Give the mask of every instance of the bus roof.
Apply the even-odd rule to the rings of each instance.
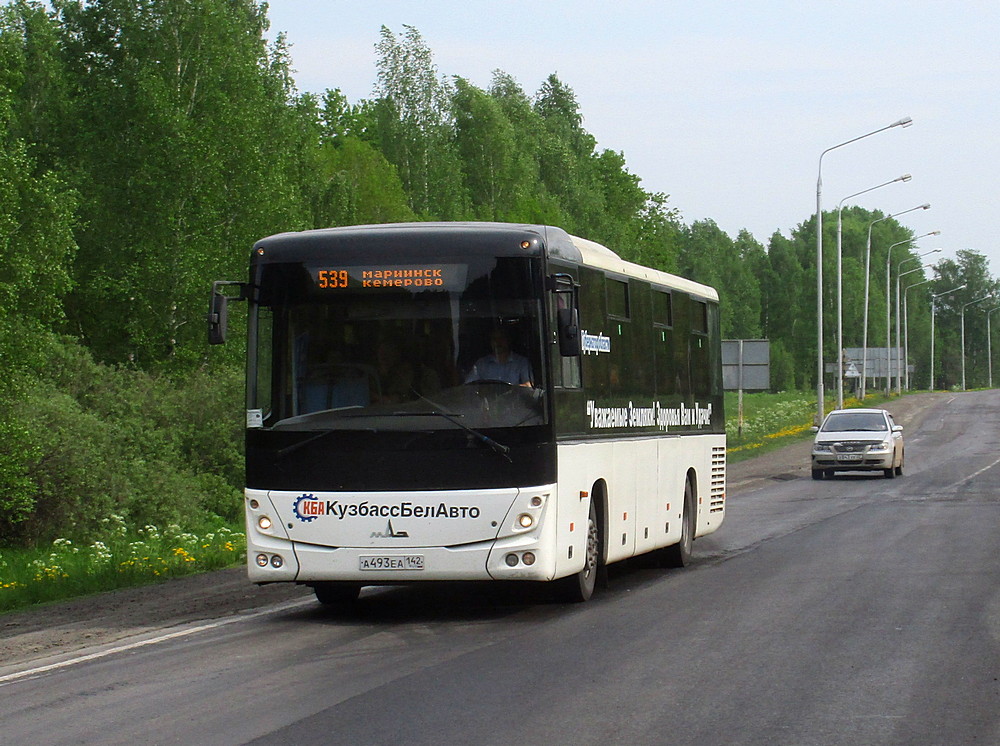
[[[396,234],[410,232],[417,234],[440,233],[484,232],[499,235],[513,231],[539,234],[543,239],[549,256],[675,289],[711,301],[718,301],[718,293],[711,287],[679,276],[626,261],[613,251],[599,243],[572,235],[559,227],[544,225],[509,223],[456,221],[452,222],[427,222],[379,224],[338,227],[277,234],[261,240],[256,245],[265,244],[271,247],[286,245],[288,241],[306,239],[311,242],[339,236],[357,238],[368,232]]]
[[[571,235],[569,237],[573,244],[580,252],[583,264],[621,274],[678,290],[713,301],[718,301],[718,293],[714,288],[679,276],[623,260],[619,255],[601,244]]]

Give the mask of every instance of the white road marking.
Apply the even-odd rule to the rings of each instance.
[[[6,675],[0,677],[0,687],[16,681],[116,654],[214,629],[239,621],[243,621],[316,603],[312,598],[290,602],[245,615],[238,615],[159,635],[155,637],[125,644],[61,661]]]
[[[1000,463],[1000,457],[998,459],[970,475],[969,475],[949,486],[947,489],[951,489],[956,488],[968,482],[984,472],[987,471]]]

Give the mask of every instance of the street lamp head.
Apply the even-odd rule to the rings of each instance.
[[[934,236],[942,234],[940,230],[935,230],[925,235],[932,236]]]
[[[931,206],[930,203],[925,203],[919,207],[924,210],[930,209]]]
[[[900,126],[904,128],[910,126],[913,122],[911,117],[907,116],[893,123],[890,127]]]
[[[932,300],[936,300],[937,298],[965,289],[967,286],[967,284],[963,284],[959,286],[943,292],[932,295]]]
[[[907,173],[897,178],[895,181],[909,182],[912,178],[912,176],[911,175]]]

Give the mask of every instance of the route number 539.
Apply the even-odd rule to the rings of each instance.
[[[319,270],[317,274],[317,286],[322,289],[331,289],[346,288],[348,285],[348,272],[345,270]]]

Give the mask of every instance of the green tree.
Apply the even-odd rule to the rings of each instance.
[[[987,257],[977,251],[968,249],[958,251],[955,259],[944,259],[936,264],[936,280],[932,283],[933,293],[938,294],[965,285],[961,290],[941,296],[936,302],[935,327],[935,387],[944,388],[960,386],[962,381],[962,356],[965,355],[965,381],[967,389],[986,385],[988,374],[985,309],[995,307],[1000,299],[1000,283],[989,274]],[[965,345],[963,351],[961,335],[964,306]]]
[[[549,192],[541,178],[541,162],[544,142],[547,136],[544,122],[534,107],[529,97],[510,75],[501,71],[494,71],[489,94],[497,103],[514,130],[517,152],[514,158],[518,170],[517,177],[516,199],[511,220],[532,223],[557,225],[568,228],[568,223],[556,198]]]
[[[456,77],[452,104],[455,118],[455,133],[458,152],[462,159],[462,170],[475,217],[488,220],[514,220],[525,181],[526,163],[517,146],[517,132],[498,101],[463,78]]]
[[[538,152],[539,174],[547,193],[557,199],[566,229],[596,240],[605,240],[601,230],[601,224],[604,211],[603,197],[596,179],[593,158],[596,141],[582,126],[583,119],[575,94],[553,73],[545,81],[535,97],[534,108],[544,127]]]
[[[776,348],[791,360],[792,374],[785,374],[784,389],[796,389],[804,387],[814,376],[816,328],[815,323],[815,294],[809,292],[809,281],[815,286],[815,278],[801,265],[794,241],[776,232],[771,237],[768,244],[767,260],[761,267],[758,277],[761,290],[761,320],[763,336],[771,340],[773,353]]]
[[[679,213],[676,208],[668,206],[668,196],[662,193],[647,194],[646,200],[638,216],[638,253],[636,259],[638,263],[672,273],[677,273],[683,238],[683,227],[680,222]]]
[[[766,262],[766,256],[763,246],[746,230],[741,230],[733,244],[733,254],[725,266],[723,274],[723,283],[729,308],[730,324],[724,336],[732,338],[752,339],[759,338],[761,334],[761,288],[757,273],[761,270]]]
[[[260,235],[308,224],[295,180],[298,131],[294,111],[288,104],[293,92],[283,38],[270,48],[262,37],[267,27],[265,6],[246,0],[207,0],[195,4],[180,0],[53,0],[65,31],[65,46],[77,103],[73,155],[81,165],[82,227],[78,234],[77,286],[69,309],[86,339],[101,359],[186,367],[202,359],[205,288],[211,280],[243,274],[247,247]]]
[[[373,105],[375,141],[383,154],[396,167],[413,211],[428,219],[461,219],[469,214],[468,197],[463,188],[461,161],[455,145],[450,86],[440,79],[430,51],[419,32],[406,25],[402,41],[383,25],[378,45],[376,98]]]
[[[622,257],[635,262],[643,253],[640,244],[642,236],[642,220],[644,211],[647,206],[648,195],[640,186],[640,179],[628,171],[623,153],[605,150],[591,159],[603,210],[595,235],[599,239],[616,248]]]
[[[52,23],[36,4],[18,3],[0,8],[0,362],[0,539],[29,518],[35,506],[38,490],[30,471],[40,454],[30,429],[21,416],[20,400],[32,386],[32,371],[39,365],[38,340],[60,325],[63,318],[63,298],[72,285],[70,267],[77,248],[73,235],[77,195],[52,169],[46,149],[33,150],[26,139],[46,130],[46,118],[25,103],[32,99],[41,107],[45,104],[37,98],[47,76],[58,78],[58,67],[51,55]]]

